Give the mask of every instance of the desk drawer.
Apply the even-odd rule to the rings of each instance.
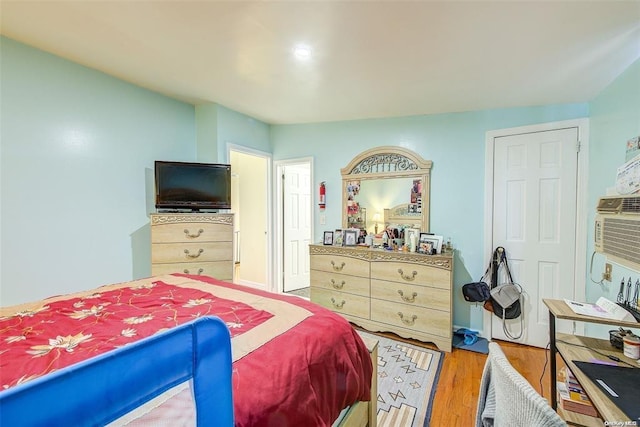
[[[227,242],[213,242],[191,243],[176,243],[162,244],[160,243],[152,244],[152,263],[183,262],[187,263],[226,260],[231,261],[232,253],[232,241]]]
[[[365,296],[368,297],[370,294],[368,277],[359,277],[323,271],[311,270],[311,286],[332,291],[338,291]]]
[[[371,282],[371,297],[383,300],[407,304],[413,306],[429,308],[445,311],[450,311],[451,304],[449,291],[443,289],[392,282],[388,282],[372,279]]]
[[[355,276],[369,277],[369,262],[365,260],[357,259],[349,257],[337,255],[311,255],[311,269],[316,270]]]
[[[371,265],[371,278],[386,281],[398,282],[408,284],[430,286],[450,290],[451,286],[451,272],[440,268],[417,264],[398,262],[373,262]]]
[[[419,307],[406,304],[402,304],[376,299],[371,299],[371,320],[419,332],[431,334],[448,338],[452,336],[450,313],[446,312]]]
[[[349,315],[365,319],[369,319],[369,312],[370,302],[369,298],[337,291],[332,291],[320,288],[312,287],[310,291],[311,293],[311,301],[335,312]]]

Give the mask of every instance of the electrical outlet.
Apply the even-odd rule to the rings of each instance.
[[[320,223],[321,225],[325,225],[326,223],[326,216],[324,215],[320,215]]]
[[[606,263],[605,266],[605,270],[602,276],[603,280],[609,281],[609,283],[612,279],[612,264],[608,263]]]

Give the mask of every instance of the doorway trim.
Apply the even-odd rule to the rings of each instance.
[[[284,262],[284,199],[283,194],[284,188],[282,180],[283,168],[287,166],[302,164],[308,164],[310,171],[311,196],[310,219],[311,228],[310,233],[313,242],[314,236],[314,204],[315,200],[314,189],[314,168],[313,157],[305,157],[291,159],[274,161],[274,169],[275,173],[273,181],[275,196],[275,202],[276,206],[275,211],[273,250],[275,261],[274,276],[273,285],[270,290],[276,293],[283,293],[284,287],[284,274],[283,270]]]
[[[578,119],[546,123],[487,131],[485,139],[485,185],[484,220],[484,252],[483,268],[493,254],[493,203],[495,139],[507,136],[572,128],[578,128],[578,154],[576,200],[576,229],[575,260],[573,291],[575,300],[585,300],[586,286],[586,269],[587,261],[586,256],[587,240],[588,196],[587,186],[588,182],[589,118]],[[489,338],[492,334],[491,325],[491,313],[483,309],[483,325],[482,336]],[[577,325],[574,321],[574,332],[582,332],[584,326],[580,321]]]
[[[273,161],[271,153],[266,152],[240,145],[226,141],[226,162],[230,164],[231,151],[264,158],[267,164],[267,170],[265,178],[267,182],[266,188],[267,192],[267,239],[266,237],[267,244],[266,251],[267,255],[266,266],[267,270],[266,274],[267,280],[266,289],[269,290],[273,285],[273,252],[270,247],[269,243],[273,234],[273,220],[272,216],[273,208],[272,179]],[[234,262],[236,261],[234,257]]]

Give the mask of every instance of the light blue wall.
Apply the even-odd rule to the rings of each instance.
[[[475,329],[482,329],[482,309],[466,302],[462,297],[461,286],[470,281],[479,279],[484,271],[484,176],[486,132],[491,130],[588,117],[588,104],[564,105],[496,110],[463,113],[298,125],[272,125],[273,154],[276,160],[308,156],[314,156],[314,181],[317,187],[321,181],[325,181],[327,190],[326,225],[320,225],[320,211],[315,212],[314,241],[321,241],[322,231],[341,227],[341,170],[351,159],[364,150],[383,145],[400,146],[413,150],[424,158],[433,161],[431,189],[431,231],[451,238],[458,255],[455,261],[454,306],[454,324]]]
[[[194,160],[196,155],[194,107],[160,95],[5,38],[0,38],[1,140],[1,248],[0,305],[9,305],[63,293],[88,289],[103,284],[121,281],[150,274],[148,211],[153,208],[153,162],[157,159]]]
[[[271,153],[270,138],[270,125],[246,115],[227,108],[219,104],[210,103],[196,106],[197,146],[197,156],[199,161],[210,162],[229,163],[227,148],[228,143],[267,153]]]
[[[625,162],[626,141],[640,134],[640,60],[638,60],[590,103],[590,151],[589,174],[589,205],[593,207],[589,213],[588,224],[592,224],[595,216],[595,208],[598,198],[607,194],[607,189],[615,186],[617,168]],[[603,286],[593,283],[587,276],[587,301],[595,302],[601,295],[615,301],[622,277],[634,277],[633,282],[640,277],[640,273],[631,271],[614,263],[611,283],[606,282]],[[599,281],[605,260],[602,255],[595,255],[593,267],[593,277]],[[607,338],[608,327],[600,327],[588,326],[589,333]],[[588,237],[588,251],[586,255],[589,262],[593,249],[593,228],[590,227]]]
[[[197,160],[201,162],[222,163],[222,161],[218,161],[218,142],[217,138],[218,116],[219,105],[214,103],[209,103],[195,106],[196,122],[196,136]]]
[[[220,160],[228,163],[227,148],[227,143],[238,145],[251,149],[267,153],[271,153],[270,132],[270,125],[246,115],[227,108],[223,106],[219,106],[218,113],[218,127],[217,131],[218,143],[218,155]]]

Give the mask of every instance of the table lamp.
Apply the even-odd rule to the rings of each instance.
[[[375,213],[373,217],[373,220],[375,224],[374,230],[374,234],[377,235],[378,233],[378,222],[380,221],[381,217],[380,213]]]

